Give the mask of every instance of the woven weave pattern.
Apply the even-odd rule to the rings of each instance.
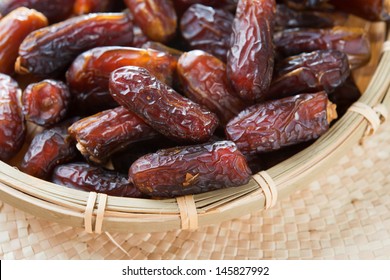
[[[195,231],[173,231],[164,233],[144,234],[112,234],[112,238],[129,254],[127,255],[114,245],[105,234],[89,234],[80,229],[76,229],[39,219],[0,202],[0,259],[7,259],[390,259],[390,123],[379,129],[378,133],[367,140],[363,146],[355,146],[331,169],[325,172],[321,178],[307,186],[304,190],[278,202],[274,208],[220,224],[201,228]]]

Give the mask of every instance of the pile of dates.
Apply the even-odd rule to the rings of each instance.
[[[321,0],[123,0],[5,0],[0,3],[0,160],[15,166],[27,174],[71,188],[100,192],[116,196],[157,198],[180,196],[247,184],[253,173],[269,168],[305,148],[327,131],[334,120],[342,115],[350,105],[359,98],[360,93],[351,77],[351,71],[366,64],[371,58],[370,44],[365,30],[344,25],[350,13],[368,20],[387,20],[389,16],[386,1],[368,0],[351,1]],[[38,132],[28,137],[31,126]]]

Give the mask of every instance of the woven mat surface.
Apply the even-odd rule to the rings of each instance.
[[[366,141],[364,146],[353,146],[340,161],[335,163],[333,168],[325,171],[321,177],[287,199],[279,201],[275,207],[267,211],[261,211],[241,218],[215,225],[201,228],[195,231],[176,231],[148,234],[122,234],[112,233],[111,237],[119,244],[123,251],[105,234],[98,235],[85,233],[82,229],[76,229],[40,219],[12,207],[0,201],[0,259],[229,259],[390,259],[390,124],[388,123],[375,135]]]

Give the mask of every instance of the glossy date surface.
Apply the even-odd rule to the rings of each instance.
[[[248,183],[251,173],[244,156],[238,150],[235,144],[229,141],[221,141],[213,143],[165,149],[143,156],[132,164],[129,171],[129,178],[140,191],[150,196],[163,197],[172,197],[190,194],[200,193],[222,188],[238,186]]]

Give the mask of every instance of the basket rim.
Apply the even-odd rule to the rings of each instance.
[[[1,161],[0,162],[0,197],[2,201],[31,214],[52,221],[75,227],[88,228],[90,232],[99,232],[103,231],[116,232],[165,232],[171,230],[190,229],[222,222],[236,218],[261,210],[266,202],[264,193],[253,177],[248,184],[239,187],[220,190],[189,196],[186,204],[175,198],[159,200],[117,197],[71,189],[30,176]],[[279,196],[284,197],[303,188],[307,182],[314,178],[325,168],[341,157],[351,147],[359,142],[365,134],[368,126],[366,118],[360,114],[349,110],[345,115],[336,122],[325,135],[321,136],[315,143],[292,157],[265,171],[276,186]],[[390,76],[382,73],[390,73],[390,48],[385,48],[380,60],[367,88],[358,101],[372,108],[380,103],[390,111]],[[388,29],[386,38],[390,41],[390,33]],[[222,197],[224,198],[215,202],[215,197]]]

